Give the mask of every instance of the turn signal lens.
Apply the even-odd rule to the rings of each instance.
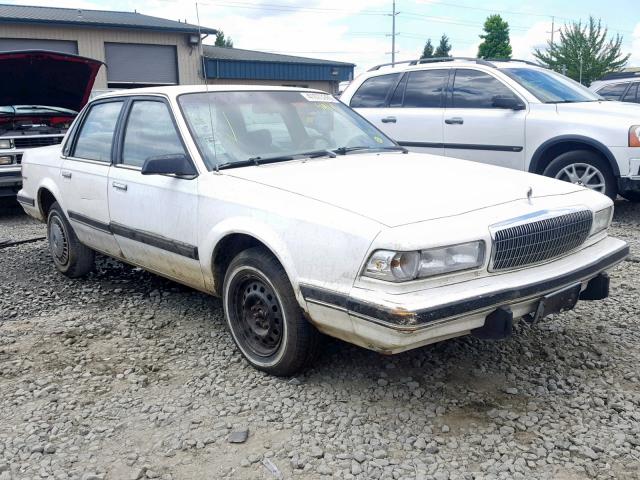
[[[594,235],[606,229],[610,226],[613,215],[614,207],[610,206],[606,208],[601,210],[594,213],[593,221],[591,230],[590,235]]]
[[[640,125],[635,125],[629,128],[629,146],[632,147],[640,147]]]
[[[0,156],[0,165],[11,165],[13,162],[13,156]]]

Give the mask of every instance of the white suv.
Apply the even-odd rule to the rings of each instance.
[[[590,85],[589,89],[595,92],[602,97],[608,100],[636,103],[640,103],[640,92],[638,91],[640,86],[640,70],[633,72],[619,72],[606,75],[599,80],[594,82]]]
[[[341,100],[352,107],[402,145],[417,151],[465,159],[542,174],[585,186],[615,198],[618,193],[631,200],[640,200],[640,105],[605,101],[602,97],[564,76],[526,61],[490,61],[478,59],[447,58],[407,61],[401,67],[377,66],[353,81],[341,96]]]

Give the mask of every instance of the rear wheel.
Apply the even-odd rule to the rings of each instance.
[[[320,333],[305,319],[296,299],[293,289],[283,268],[270,253],[261,248],[252,248],[242,252],[232,260],[225,276],[223,288],[223,303],[226,319],[235,342],[242,354],[254,367],[274,375],[283,376],[292,375],[309,365],[315,357],[319,345]]]
[[[555,158],[546,168],[543,173],[544,175],[585,187],[597,191],[606,195],[613,199],[617,197],[617,187],[616,180],[607,161],[597,154],[591,151],[585,150],[577,150],[564,153]]]
[[[93,269],[95,257],[93,250],[81,244],[58,203],[54,202],[49,211],[47,219],[47,235],[50,251],[55,265],[58,270],[65,275],[71,278],[75,278],[85,275]]]

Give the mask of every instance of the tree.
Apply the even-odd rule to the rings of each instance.
[[[431,39],[428,39],[424,47],[421,58],[433,58],[434,54],[434,48],[432,44]]]
[[[440,40],[440,42],[434,53],[434,57],[450,57],[449,53],[452,47],[446,34],[443,34]]]
[[[599,78],[606,73],[618,71],[624,67],[630,55],[622,55],[621,48],[623,37],[619,35],[608,39],[608,28],[601,26],[601,20],[590,17],[587,25],[583,25],[582,22],[574,22],[570,25],[566,25],[561,29],[559,42],[553,44],[549,41],[545,50],[535,49],[534,55],[544,66],[563,73],[575,80],[586,85]]]
[[[225,35],[222,30],[218,30],[217,34],[216,32],[216,37],[214,45],[220,47],[234,48],[233,47],[233,42],[231,38],[227,36],[225,39]]]
[[[510,44],[509,31],[509,24],[501,18],[501,15],[490,15],[486,20],[484,24],[484,34],[479,36],[483,41],[479,46],[478,53],[478,57],[483,58],[510,59],[512,52],[512,48]]]

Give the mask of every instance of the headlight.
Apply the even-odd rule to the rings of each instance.
[[[640,125],[635,125],[630,127],[629,132],[629,146],[632,147],[640,147]]]
[[[373,253],[369,259],[365,268],[364,275],[370,277],[395,282],[406,281],[480,267],[484,263],[485,251],[485,245],[483,241],[476,241],[467,243],[418,251],[402,252],[379,250]]]
[[[614,206],[610,206],[606,208],[601,210],[594,213],[593,221],[591,230],[590,235],[594,235],[608,228],[611,222],[613,214]]]
[[[11,139],[0,139],[0,149],[8,149],[13,148],[13,143]]]

